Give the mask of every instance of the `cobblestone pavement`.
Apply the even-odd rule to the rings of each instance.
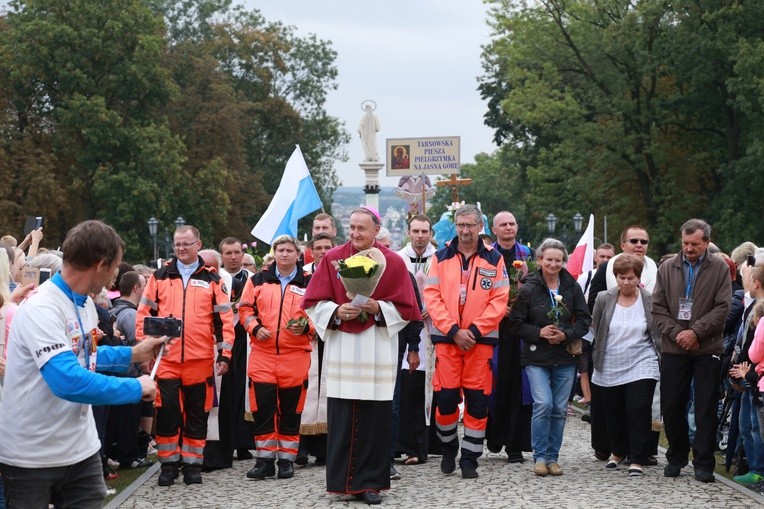
[[[402,480],[392,481],[392,489],[383,493],[383,507],[443,507],[456,505],[469,508],[607,508],[616,507],[679,508],[738,508],[761,507],[764,498],[742,492],[723,482],[703,484],[694,479],[692,467],[686,467],[679,478],[664,478],[662,473],[666,457],[659,457],[659,466],[647,468],[645,477],[628,478],[625,468],[614,472],[605,472],[603,463],[595,459],[588,445],[589,428],[577,415],[568,418],[560,460],[564,476],[540,478],[533,476],[531,460],[521,464],[507,464],[505,453],[484,455],[480,460],[478,479],[462,480],[459,471],[447,476],[439,471],[440,458],[436,457],[424,464],[412,466],[397,465],[403,476]],[[156,473],[122,504],[120,508],[264,508],[365,507],[362,503],[345,496],[327,494],[324,490],[324,468],[311,465],[296,468],[295,478],[288,480],[269,479],[260,481],[246,479],[245,474],[254,461],[235,462],[232,469],[204,474],[204,485],[185,486],[180,479],[174,486],[161,488],[156,485]]]

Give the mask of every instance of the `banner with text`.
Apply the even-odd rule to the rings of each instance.
[[[460,169],[460,137],[400,138],[390,138],[386,139],[387,176],[399,176],[429,174],[458,174]]]

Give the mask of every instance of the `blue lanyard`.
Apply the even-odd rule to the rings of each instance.
[[[688,277],[685,293],[685,298],[687,299],[691,297],[694,284],[693,276],[694,270],[694,266],[691,264],[689,264]]]
[[[90,344],[87,340],[86,332],[83,325],[79,311],[80,302],[82,302],[83,307],[87,299],[86,294],[85,296],[75,293],[71,287],[63,280],[60,273],[57,273],[51,280],[51,282],[61,289],[73,302],[76,316],[79,326],[83,343],[82,348],[85,353],[86,367],[88,363],[88,357],[90,353]]]
[[[554,310],[555,315],[559,320],[559,310],[557,305],[557,301],[555,299],[555,292],[550,289],[549,292],[551,302],[552,310]],[[557,294],[559,294],[559,290],[558,288]]]

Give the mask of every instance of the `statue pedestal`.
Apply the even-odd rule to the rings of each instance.
[[[385,162],[373,161],[366,161],[359,164],[360,168],[364,171],[366,179],[364,188],[365,196],[365,205],[373,207],[379,211],[379,172],[385,165]]]

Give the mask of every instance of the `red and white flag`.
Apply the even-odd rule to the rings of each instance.
[[[595,248],[594,247],[594,215],[590,213],[589,221],[587,227],[573,252],[570,254],[567,265],[567,270],[574,278],[593,269]]]

